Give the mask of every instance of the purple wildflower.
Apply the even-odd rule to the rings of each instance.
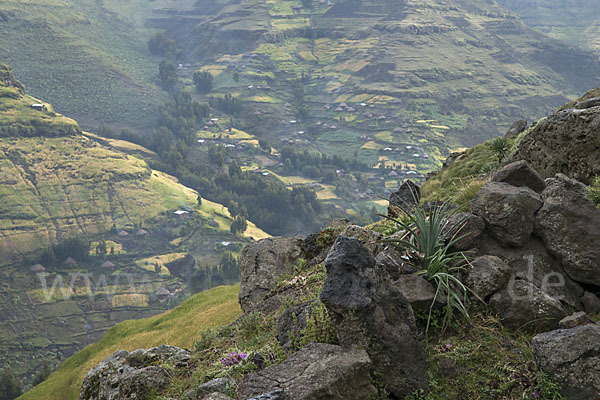
[[[227,366],[231,366],[239,363],[247,357],[247,353],[239,353],[236,351],[234,351],[230,353],[225,357],[220,360],[222,364]]]

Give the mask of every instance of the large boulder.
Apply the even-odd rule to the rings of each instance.
[[[339,343],[344,346],[360,346],[366,349],[374,364],[375,368],[383,374],[383,382],[386,389],[400,399],[416,390],[428,388],[428,383],[424,350],[416,338],[416,327],[412,308],[400,291],[393,284],[385,269],[375,268],[375,261],[367,248],[358,239],[339,236],[326,260],[327,277],[319,298],[325,305],[334,324]]]
[[[494,294],[491,298],[489,303],[492,309],[499,314],[505,326],[512,329],[524,329],[529,331],[544,332],[558,328],[559,321],[568,314],[561,302],[546,293],[533,284],[524,280],[518,279],[511,279],[506,288]]]
[[[584,196],[580,185],[576,182],[563,175],[557,175],[556,177],[548,180],[548,187],[541,193],[545,203],[536,214],[535,223],[535,233],[542,238],[549,251],[560,261],[568,275],[574,280],[582,283],[600,286],[600,235],[600,211],[588,200]]]
[[[408,211],[415,206],[420,200],[420,187],[410,180],[406,180],[399,188],[396,192],[391,193],[389,200],[390,203],[388,207],[388,217],[397,218],[403,214],[403,209]]]
[[[528,240],[533,231],[535,212],[543,205],[539,194],[526,187],[517,187],[501,182],[488,182],[482,186],[473,200],[471,212],[480,216],[485,220],[487,230],[504,245],[520,247]]]
[[[560,385],[563,396],[570,400],[587,400],[600,398],[600,326],[596,324],[588,324],[570,329],[562,329],[536,335],[532,341],[531,347],[539,367],[544,372],[549,375],[551,379]]]
[[[581,297],[583,293],[583,288],[569,277],[555,257],[550,254],[541,240],[534,235],[520,248],[505,247],[485,232],[475,244],[478,254],[490,255],[499,257],[510,267],[512,272],[517,279],[528,281],[544,292],[571,308],[578,310],[582,310]]]
[[[82,384],[79,400],[142,400],[154,392],[166,389],[176,369],[187,367],[190,359],[190,353],[186,350],[171,346],[163,345],[147,350],[139,349],[130,353],[124,350],[118,351],[94,367],[86,376]]]
[[[239,295],[239,303],[244,313],[252,311],[275,286],[281,278],[292,273],[297,262],[302,256],[302,238],[298,237],[290,238],[277,237],[264,239],[246,246],[243,251],[240,259],[241,281]]]
[[[278,397],[293,400],[328,400],[367,399],[377,394],[377,390],[372,385],[370,381],[370,370],[371,362],[365,350],[359,349],[345,349],[340,346],[320,343],[312,343],[288,357],[283,363],[269,367],[260,371],[247,374],[238,385],[237,392],[237,399],[261,398],[260,395],[279,391]]]
[[[504,288],[508,283],[512,274],[511,268],[503,261],[499,257],[487,255],[478,257],[471,262],[472,268],[469,268],[465,283],[468,287],[482,299],[484,299]]]
[[[578,104],[572,104],[539,121],[533,129],[523,138],[518,147],[514,160],[525,160],[545,178],[550,177],[557,173],[563,173],[586,184],[590,184],[596,175],[600,175],[600,152],[596,149],[600,148],[600,136],[597,129],[600,125],[600,106],[588,107],[583,103]]]
[[[546,186],[545,182],[539,174],[528,165],[526,161],[521,160],[509,164],[501,168],[492,176],[492,181],[499,182],[504,182],[516,187],[527,187],[538,193],[542,192]]]

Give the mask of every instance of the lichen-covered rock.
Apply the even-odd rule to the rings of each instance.
[[[504,182],[516,187],[527,187],[538,193],[542,192],[546,186],[544,181],[537,171],[533,170],[526,161],[521,160],[519,161],[513,162],[499,169],[492,177],[492,181],[499,182]]]
[[[558,328],[558,322],[568,314],[561,302],[547,294],[530,282],[518,279],[511,279],[506,288],[496,293],[490,298],[490,307],[499,314],[505,326],[512,329],[522,329],[537,332],[544,332]]]
[[[219,394],[226,397],[224,398],[230,398],[225,394],[235,391],[236,383],[235,381],[229,378],[217,378],[199,385],[195,392],[194,400],[206,400],[213,396],[213,398],[218,399]]]
[[[501,182],[488,182],[482,186],[473,200],[471,211],[484,219],[488,231],[505,246],[522,246],[529,238],[533,231],[535,212],[543,205],[539,194],[526,187],[515,187],[509,184]]]
[[[367,353],[360,349],[345,349],[340,346],[320,343],[312,343],[297,352],[292,354],[281,364],[271,366],[261,371],[247,374],[238,385],[237,392],[238,399],[263,399],[265,394],[280,391],[276,399],[309,400],[329,399],[332,400],[367,399],[378,393],[370,381],[370,370],[371,362]]]
[[[383,237],[381,234],[372,230],[361,227],[357,225],[348,225],[340,234],[340,235],[359,239],[363,244],[366,247],[370,250],[372,255],[375,256],[383,250],[384,244],[380,241]]]
[[[190,353],[186,350],[171,346],[164,345],[147,350],[139,349],[130,353],[123,350],[118,351],[94,367],[86,376],[82,384],[79,400],[138,400],[145,399],[152,391],[159,391],[167,387],[172,377],[173,369],[186,368],[190,359]]]
[[[589,201],[585,198],[578,183],[564,176],[560,175],[549,180],[547,187],[542,193],[544,204],[536,214],[535,223],[535,233],[542,238],[549,251],[560,261],[568,275],[574,280],[578,282],[600,286],[600,232],[600,211]]]
[[[508,283],[512,274],[511,268],[498,257],[487,255],[478,257],[471,262],[472,268],[468,269],[468,274],[465,282],[468,287],[481,298],[484,299],[504,288]]]
[[[367,248],[366,249],[358,239],[339,236],[326,260],[327,275],[326,281],[320,294],[320,299],[325,305],[334,324],[339,343],[344,346],[360,346],[366,349],[377,370],[383,373],[383,384],[389,392],[400,398],[420,389],[427,389],[428,382],[424,349],[416,338],[416,327],[412,308],[399,290],[393,284],[385,269],[375,268],[375,261]]]
[[[584,312],[580,311],[566,317],[559,321],[559,325],[560,329],[569,329],[578,326],[584,325],[595,322]]]
[[[549,375],[552,380],[560,385],[563,396],[570,400],[588,400],[600,398],[600,326],[596,324],[588,324],[570,329],[561,329],[536,335],[532,340],[531,347],[539,367],[544,372]]]
[[[280,278],[291,273],[302,254],[302,238],[298,237],[290,238],[277,237],[264,239],[246,246],[243,251],[240,260],[241,280],[239,296],[239,303],[244,313],[252,311],[275,286]]]
[[[545,178],[550,177],[557,173],[563,173],[586,184],[590,184],[595,176],[600,175],[600,152],[596,149],[600,148],[600,135],[598,135],[598,126],[600,126],[600,107],[588,107],[581,109],[574,103],[566,109],[562,109],[542,120],[523,138],[518,147],[514,160],[525,160]]]

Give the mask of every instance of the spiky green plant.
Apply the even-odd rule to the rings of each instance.
[[[384,239],[404,249],[414,265],[420,268],[418,273],[434,285],[436,290],[428,315],[426,330],[426,335],[428,332],[434,307],[438,299],[445,295],[445,305],[442,329],[446,328],[450,323],[456,310],[468,319],[469,316],[466,306],[466,298],[467,288],[458,277],[459,272],[468,264],[468,257],[462,252],[451,251],[452,246],[468,235],[459,233],[464,225],[465,219],[459,221],[449,239],[447,229],[450,218],[454,215],[455,211],[448,203],[434,204],[428,210],[416,200],[416,196],[412,194],[416,204],[410,209],[398,204],[394,204],[404,211],[407,218],[395,218],[384,216],[397,224],[405,233],[397,238]]]
[[[502,162],[510,148],[509,144],[507,139],[503,137],[497,137],[491,141],[489,145],[491,150],[498,159],[498,162]]]

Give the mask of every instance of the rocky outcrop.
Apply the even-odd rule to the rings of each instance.
[[[465,280],[466,285],[482,299],[486,298],[506,287],[512,275],[512,272],[509,266],[496,256],[486,255],[474,259],[471,263],[472,268],[468,269],[467,276]]]
[[[415,273],[419,270],[414,266],[402,258],[400,252],[390,247],[386,247],[383,251],[379,252],[375,258],[376,268],[382,268],[389,274],[391,279],[395,280],[399,279],[402,275]]]
[[[486,224],[486,228],[498,241],[507,246],[521,247],[529,238],[533,231],[536,211],[541,207],[542,201],[539,195],[527,187],[517,187],[501,182],[488,182],[481,187],[473,200],[471,211],[483,218]]]
[[[372,385],[370,381],[370,370],[371,362],[366,351],[359,349],[345,349],[340,346],[320,343],[312,343],[292,355],[281,364],[275,365],[258,372],[250,373],[243,378],[237,389],[237,399],[264,398],[259,395],[280,391],[277,398],[299,400],[309,400],[328,399],[332,400],[367,399],[377,394],[377,390]]]
[[[79,400],[137,400],[145,398],[154,391],[159,391],[167,387],[173,375],[174,370],[187,367],[191,354],[186,350],[171,346],[164,345],[146,350],[139,349],[130,353],[124,350],[118,351],[94,367],[86,376],[82,384]]]
[[[239,296],[239,303],[244,313],[252,311],[274,287],[280,278],[291,273],[298,260],[302,255],[302,246],[303,242],[300,237],[286,238],[279,237],[264,239],[246,246],[243,251],[240,260],[241,280]]]
[[[340,234],[340,235],[359,239],[365,247],[366,247],[370,250],[372,255],[377,255],[384,247],[382,242],[383,236],[375,231],[361,227],[357,225],[348,225]]]
[[[312,305],[318,302],[306,302],[295,305],[286,309],[277,319],[276,323],[277,339],[284,351],[288,352],[295,350],[295,348],[302,336],[302,331],[307,328],[307,322],[308,318],[311,314]]]
[[[386,390],[400,398],[419,389],[428,388],[424,349],[416,339],[416,328],[412,308],[398,289],[392,285],[390,277],[384,269],[375,269],[375,261],[367,248],[357,239],[339,236],[326,260],[327,277],[319,298],[325,305],[333,321],[339,342],[344,346],[359,346],[366,349],[373,362],[375,368],[383,373],[383,382]]]
[[[539,174],[528,165],[526,161],[521,160],[509,164],[501,168],[492,176],[492,181],[499,182],[504,182],[516,187],[527,187],[538,193],[542,192],[546,186],[545,182]]]
[[[542,238],[549,251],[560,261],[570,278],[578,282],[600,286],[600,247],[596,244],[600,243],[600,211],[581,194],[581,186],[576,182],[563,175],[559,175],[554,178],[548,179],[548,187],[541,193],[544,203],[536,215],[535,222],[535,233]]]
[[[552,380],[560,385],[563,396],[570,400],[586,400],[600,398],[600,326],[596,324],[587,324],[570,329],[562,329],[536,335],[532,341],[531,347],[539,367],[542,371],[549,375]]]
[[[600,137],[597,133],[600,122],[600,107],[594,103],[576,103],[558,111],[537,123],[522,140],[515,155],[513,160],[525,160],[545,178],[551,177],[558,173],[563,173],[586,184],[590,184],[595,176],[600,174]]]

